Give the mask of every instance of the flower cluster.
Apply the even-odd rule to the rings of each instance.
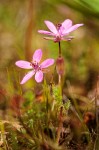
[[[54,64],[54,59],[48,58],[50,59],[47,59],[40,64],[39,64],[42,57],[42,51],[43,50],[39,49],[35,51],[33,57],[32,62],[24,61],[25,60],[20,60],[15,63],[16,65],[17,66],[21,68],[27,69],[31,69],[31,71],[25,75],[20,84],[24,84],[26,82],[34,75],[35,75],[35,79],[37,83],[42,82],[43,78],[43,74],[46,70],[46,68]],[[46,39],[50,40],[50,39],[54,41],[55,42],[60,42],[61,40],[65,41],[73,39],[71,38],[73,37],[69,36],[69,33],[77,29],[79,27],[84,25],[82,24],[80,24],[72,25],[72,21],[70,19],[66,19],[65,21],[60,24],[57,24],[56,26],[51,22],[49,21],[45,21],[45,23],[49,29],[51,31],[39,30],[38,31],[39,33],[44,34],[49,36],[51,37],[43,37]]]

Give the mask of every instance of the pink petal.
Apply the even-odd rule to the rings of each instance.
[[[70,19],[66,19],[62,24],[63,30],[64,28],[63,33],[67,31],[66,30],[70,28],[72,25],[72,21]]]
[[[45,34],[46,35],[53,36],[55,35],[51,32],[43,30],[38,30],[38,33]]]
[[[51,40],[55,41],[56,38],[50,37],[45,37],[43,38],[47,40]]]
[[[69,37],[64,37],[60,40],[66,41],[70,41],[75,37],[71,36],[67,36]]]
[[[40,66],[42,67],[40,68],[46,68],[54,64],[54,59],[46,59],[46,60],[42,62]]]
[[[33,71],[31,71],[25,75],[20,84],[23,84],[29,80],[35,73],[35,71],[31,70]]]
[[[38,83],[41,82],[42,82],[43,78],[43,72],[41,71],[37,71],[35,75],[35,79]]]
[[[58,31],[57,30],[55,26],[52,22],[48,21],[44,21],[46,25],[49,29],[51,31],[55,34],[57,34]]]
[[[43,50],[39,49],[35,51],[33,55],[33,61],[35,61],[39,63],[42,57],[42,51]]]
[[[75,25],[74,25],[67,30],[64,34],[67,34],[77,29],[79,27],[84,25],[82,24],[77,24]]]
[[[28,69],[32,69],[31,63],[27,61],[20,60],[16,62],[15,65],[21,68]]]

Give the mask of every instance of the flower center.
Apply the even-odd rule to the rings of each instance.
[[[31,64],[33,68],[35,71],[36,72],[40,70],[41,70],[41,68],[39,64],[37,63],[39,62],[34,61],[32,62],[31,63]]]

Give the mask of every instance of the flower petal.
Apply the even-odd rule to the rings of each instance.
[[[44,39],[49,40],[53,40],[53,41],[57,38],[51,37],[44,37]]]
[[[42,62],[40,66],[42,67],[40,68],[46,68],[54,64],[54,59],[46,59],[46,60]]]
[[[63,32],[62,30],[63,35],[65,31],[66,33],[67,29],[69,29],[72,25],[72,21],[70,19],[66,19],[62,24]]]
[[[33,55],[33,61],[35,61],[39,63],[42,57],[42,51],[43,50],[39,49],[35,51]]]
[[[75,30],[79,27],[85,25],[83,24],[77,24],[75,25],[74,25],[67,30],[64,34],[67,34]]]
[[[43,72],[41,71],[37,71],[35,75],[35,79],[38,83],[41,82],[42,82],[43,78]]]
[[[53,36],[55,35],[51,32],[43,30],[38,30],[38,33],[45,34],[46,35]]]
[[[64,37],[60,40],[66,41],[70,41],[75,37],[71,36],[67,36],[69,37]]]
[[[33,71],[31,71],[25,75],[20,84],[23,84],[29,80],[35,73],[35,71],[31,70]]]
[[[55,26],[52,22],[48,21],[44,21],[46,25],[49,29],[51,31],[55,34],[59,33],[58,32]]]
[[[27,61],[20,60],[16,62],[15,65],[21,68],[28,69],[32,69],[31,63]]]

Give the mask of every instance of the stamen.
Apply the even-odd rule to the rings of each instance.
[[[39,62],[33,61],[32,61],[30,65],[32,65],[32,66],[35,71],[39,71],[41,68],[39,64],[37,63]]]
[[[63,24],[57,24],[56,27],[58,31],[62,25]]]

